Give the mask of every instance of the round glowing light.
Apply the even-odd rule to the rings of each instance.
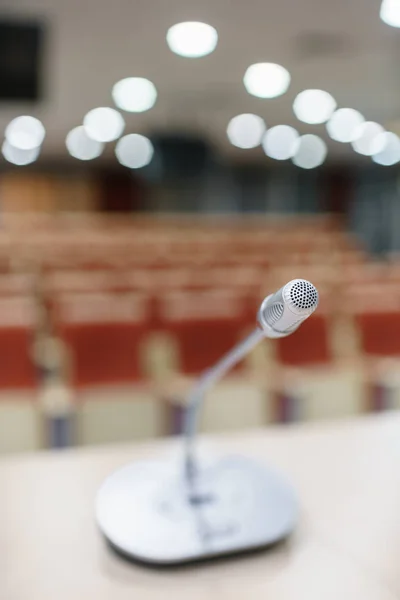
[[[295,149],[295,153],[292,160],[295,165],[304,169],[312,169],[318,167],[325,161],[327,154],[327,147],[324,141],[318,136],[311,134],[307,134],[298,138]]]
[[[371,121],[365,122],[358,126],[355,134],[355,138],[352,144],[353,149],[360,154],[370,156],[378,152],[381,148],[377,147],[376,138],[384,132],[384,128],[379,124]]]
[[[381,5],[380,12],[380,18],[387,24],[391,26],[399,28],[400,26],[400,0],[383,0]]]
[[[148,79],[139,77],[130,77],[117,82],[112,89],[112,94],[114,102],[119,108],[128,112],[134,112],[139,113],[147,111],[153,107],[157,98],[157,90],[153,83]]]
[[[141,168],[147,165],[151,162],[154,153],[154,149],[152,143],[147,137],[137,134],[130,134],[121,138],[117,143],[115,151],[117,159],[122,165],[132,169],[136,169]]]
[[[379,151],[372,156],[372,160],[377,164],[385,166],[390,166],[400,162],[400,138],[395,134],[391,132],[383,132],[376,137],[373,144],[375,148],[380,148]]]
[[[258,63],[250,66],[245,73],[243,81],[246,89],[249,94],[262,98],[273,98],[281,95],[285,93],[289,86],[291,78],[289,73],[283,66],[272,63]]]
[[[45,136],[45,129],[40,120],[30,116],[20,116],[11,121],[6,128],[5,133],[5,137],[12,147],[24,150],[30,150],[36,148],[42,144]]]
[[[264,121],[260,116],[253,114],[241,114],[231,119],[227,128],[227,135],[231,144],[239,148],[246,149],[254,148],[260,145],[266,126]]]
[[[35,162],[38,157],[40,153],[40,146],[26,150],[26,149],[17,148],[11,145],[7,139],[3,142],[2,149],[2,153],[5,159],[9,162],[16,165],[21,166],[27,165]]]
[[[342,108],[335,111],[328,122],[326,126],[328,133],[333,140],[344,143],[353,142],[357,135],[357,129],[364,121],[364,117],[356,110],[349,108]]]
[[[89,136],[83,126],[78,126],[69,132],[66,138],[66,146],[71,156],[80,160],[91,160],[96,158],[101,155],[104,147],[103,143],[93,139]]]
[[[208,55],[214,51],[218,42],[218,34],[215,28],[205,23],[199,22],[182,22],[170,27],[166,36],[167,43],[171,51],[183,57],[194,58],[202,57]]]
[[[317,89],[309,89],[298,94],[293,103],[293,110],[297,118],[301,121],[310,124],[318,124],[326,122],[329,119],[336,108],[336,101],[328,92]]]
[[[83,123],[87,134],[94,140],[101,142],[110,142],[120,137],[125,127],[125,123],[121,114],[113,108],[103,107],[99,107],[88,112],[84,118]]]
[[[297,143],[299,136],[298,132],[292,127],[285,125],[278,125],[268,130],[265,135],[262,143],[265,154],[271,158],[278,160],[286,160],[293,157],[297,148]]]

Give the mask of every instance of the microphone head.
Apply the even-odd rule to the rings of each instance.
[[[318,292],[315,286],[307,280],[301,279],[295,279],[286,284],[283,289],[283,296],[289,308],[295,313],[301,315],[307,314],[307,316],[311,315],[315,310],[317,308],[319,299]]]
[[[288,283],[276,293],[269,296],[263,301],[258,314],[258,321],[260,325],[267,337],[283,337],[295,331],[305,319],[309,317],[317,308],[319,299],[318,292],[314,285],[307,280],[299,279],[295,279]]]

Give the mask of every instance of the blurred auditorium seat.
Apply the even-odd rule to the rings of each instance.
[[[159,301],[161,329],[176,340],[178,372],[165,379],[164,394],[167,394],[172,410],[182,411],[182,389],[186,395],[196,382],[198,376],[211,367],[245,337],[245,332],[256,327],[256,313],[250,320],[245,296],[232,290],[217,290],[190,292],[180,292],[164,295]],[[257,380],[251,378],[253,357],[237,367],[210,392],[204,407],[202,418],[202,431],[231,430],[259,426],[270,421],[272,411],[266,391],[258,386]]]
[[[31,295],[34,290],[35,280],[34,275],[26,273],[10,273],[6,274],[0,275],[0,297],[7,296],[22,296],[20,297]]]
[[[144,371],[142,367],[142,345],[149,328],[150,317],[147,296],[135,294],[90,293],[60,295],[56,302],[57,331],[70,352],[71,366],[71,384],[76,393],[77,411],[77,435],[79,443],[89,444],[160,436],[163,431],[163,410],[150,392],[144,380]]]
[[[35,450],[41,446],[41,421],[39,408],[37,402],[37,390],[38,386],[37,375],[31,354],[36,316],[35,304],[31,297],[1,297],[0,302],[0,352],[1,356],[0,367],[0,452]]]
[[[363,372],[351,357],[345,360],[341,351],[339,361],[335,355],[334,336],[335,320],[328,310],[320,309],[301,326],[295,335],[275,340],[275,374],[273,374],[273,387],[278,396],[278,419],[284,422],[300,420],[317,420],[344,417],[365,412],[366,406]],[[342,345],[346,344],[345,338]]]
[[[392,281],[389,276],[389,281],[382,281],[361,283],[348,289],[346,296],[348,304],[352,309],[358,329],[361,349],[365,365],[364,369],[370,383],[374,388],[370,409],[377,410],[400,408],[400,284]]]
[[[50,196],[55,184],[37,179],[35,189],[43,185],[51,213],[3,214],[0,238],[0,299],[18,295],[43,294],[56,324],[56,332],[69,350],[70,381],[76,400],[65,392],[64,383],[51,377],[43,394],[42,408],[49,414],[70,413],[65,404],[77,406],[78,443],[100,443],[168,433],[166,426],[171,411],[179,416],[185,396],[197,377],[254,328],[260,299],[294,278],[307,278],[320,289],[322,300],[318,312],[291,337],[277,342],[266,340],[211,393],[203,413],[203,428],[207,431],[259,426],[277,417],[284,420],[328,418],[364,411],[368,405],[363,394],[363,381],[382,383],[391,395],[386,405],[398,405],[396,374],[398,354],[396,330],[400,305],[368,312],[357,299],[355,306],[342,292],[353,285],[367,292],[366,286],[400,286],[400,260],[372,261],[352,236],[347,233],[340,219],[330,216],[250,217],[136,216],[131,219],[114,215],[78,214],[56,215]],[[7,185],[13,194],[22,190],[24,196],[18,206],[36,207],[31,191],[10,180]],[[73,184],[83,196],[94,191],[84,180]],[[339,298],[340,311],[325,303],[328,298]],[[69,186],[64,180],[65,187],[61,203],[65,203]],[[281,403],[273,404],[274,393],[281,395]]]
[[[47,273],[44,278],[44,289],[47,294],[73,293],[86,292],[97,292],[112,291],[118,288],[118,273],[112,270],[101,270],[93,269],[84,271],[78,270],[53,270]]]

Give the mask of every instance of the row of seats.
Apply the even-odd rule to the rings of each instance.
[[[263,343],[211,393],[202,418],[204,430],[252,427],[270,422],[334,417],[397,405],[396,359],[400,354],[399,268],[396,263],[376,266],[340,228],[323,219],[319,226],[306,221],[267,226],[254,224],[247,229],[236,224],[216,230],[189,223],[123,223],[61,224],[50,221],[35,231],[31,224],[9,227],[10,244],[0,242],[0,257],[19,246],[22,267],[0,276],[0,350],[6,358],[0,366],[0,449],[5,451],[71,443],[88,444],[155,436],[177,431],[182,418],[182,405],[198,374],[210,365],[255,327],[257,310],[262,296],[296,276],[312,280],[321,291],[321,308],[292,337]]]
[[[142,292],[161,296],[165,293],[227,289],[261,295],[289,280],[300,276],[308,279],[315,283],[322,293],[326,292],[331,294],[344,291],[351,286],[361,285],[365,287],[369,283],[373,286],[390,284],[397,285],[400,281],[400,265],[396,263],[366,263],[331,266],[320,264],[311,266],[306,264],[268,268],[257,265],[204,267],[195,269],[186,267],[162,269],[154,268],[90,270],[90,271],[71,269],[65,270],[53,270],[44,274],[14,273],[0,276],[0,296],[30,295],[40,290],[49,297],[58,293],[98,292]]]
[[[100,254],[80,247],[75,252],[67,251],[64,247],[58,252],[54,246],[47,246],[40,253],[27,248],[24,253],[10,251],[10,255],[0,255],[0,274],[17,272],[21,273],[34,271],[40,269],[47,272],[55,270],[86,270],[136,269],[140,268],[151,269],[233,267],[256,266],[264,268],[273,268],[277,266],[307,266],[320,265],[323,257],[327,266],[338,266],[357,265],[367,262],[367,257],[363,252],[354,250],[337,250],[333,248],[300,252],[294,247],[273,251],[259,250],[251,252],[232,251],[219,247],[209,254],[198,251],[189,251],[173,254],[164,251],[159,254],[154,254],[145,250],[140,251],[124,246],[120,253],[105,249]]]
[[[358,252],[361,261],[363,255],[358,246],[332,218],[315,217],[286,219],[250,219],[250,224],[244,219],[213,221],[169,219],[128,219],[124,221],[111,219],[26,218],[16,219],[3,214],[3,229],[0,236],[0,269],[4,272],[17,266],[39,264],[43,267],[61,268],[130,265],[141,265],[149,267],[156,264],[164,265],[229,264],[258,264],[273,265],[277,261],[313,262],[322,252],[329,261],[335,256],[339,261],[349,253],[354,259]]]
[[[73,380],[76,387],[106,383],[135,382],[151,378],[152,350],[162,338],[169,341],[164,348],[164,362],[174,363],[178,372],[194,376],[206,368],[244,336],[256,323],[257,299],[231,291],[215,291],[166,294],[157,300],[143,294],[65,294],[57,296],[53,309],[53,333],[71,350],[73,358]],[[400,289],[399,285],[376,288],[369,285],[348,290],[338,301],[333,313],[326,304],[293,336],[273,342],[277,362],[283,365],[300,366],[327,364],[334,359],[332,332],[340,320],[346,319],[354,337],[354,345],[363,355],[400,357]],[[9,297],[0,299],[0,342],[2,358],[0,365],[0,389],[32,387],[35,381],[32,350],[37,324],[37,306],[34,299]],[[346,354],[344,347],[336,351],[336,355]],[[154,302],[159,311],[152,311]]]
[[[117,293],[96,291],[84,293],[64,293],[53,296],[53,318],[60,332],[68,326],[77,328],[92,327],[96,324],[125,325],[134,327],[136,331],[145,333],[152,330],[168,332],[178,335],[179,331],[190,331],[189,337],[196,332],[196,328],[203,328],[198,333],[201,338],[205,331],[220,339],[227,339],[229,343],[238,338],[238,333],[251,326],[255,321],[255,315],[261,297],[248,291],[229,288],[213,288],[204,290],[167,291],[155,296],[144,293]],[[393,355],[400,351],[400,336],[395,335],[400,307],[400,284],[395,282],[382,282],[378,284],[368,282],[353,284],[343,288],[337,298],[324,298],[320,309],[310,322],[317,323],[320,317],[324,322],[330,320],[330,310],[341,311],[353,316],[360,330],[363,350],[368,353]],[[0,327],[2,331],[9,329],[34,328],[38,313],[37,304],[33,298],[0,294]],[[216,334],[218,324],[228,333]],[[288,343],[284,340],[277,345]],[[141,336],[131,336],[138,340]]]
[[[98,443],[135,436],[151,436],[173,432],[182,409],[182,401],[197,374],[215,361],[242,337],[255,324],[244,318],[237,298],[227,304],[225,297],[218,311],[216,301],[209,305],[203,301],[179,311],[178,304],[166,302],[163,321],[153,331],[150,323],[145,321],[142,303],[128,296],[114,298],[104,295],[99,297],[76,297],[60,298],[55,319],[56,343],[44,344],[41,353],[35,345],[33,321],[24,314],[24,319],[13,322],[9,319],[0,330],[0,346],[7,357],[0,366],[0,386],[3,390],[3,399],[0,403],[0,446],[4,449],[28,449],[44,443],[47,438],[41,419],[47,419],[48,427],[59,423],[61,417],[77,424],[71,441],[82,443]],[[267,346],[248,358],[213,394],[205,415],[205,428],[260,425],[269,421],[289,417],[276,403],[275,396],[288,381],[273,370],[274,358],[263,353],[272,346]],[[299,331],[297,345],[289,344],[295,337],[280,341],[275,348],[281,366],[330,366],[332,358],[327,339],[327,321],[319,314]],[[35,363],[55,376],[42,380],[40,370],[34,367]],[[17,299],[12,298],[13,310],[18,304]],[[312,414],[324,414],[314,410]]]

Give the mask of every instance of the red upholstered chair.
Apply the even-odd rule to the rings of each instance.
[[[164,266],[164,268],[139,268],[121,271],[118,276],[119,284],[132,291],[145,292],[153,295],[160,294],[173,290],[183,289],[189,285],[192,278],[192,273],[191,269],[185,268],[168,267]]]
[[[187,375],[197,375],[213,364],[237,343],[242,332],[247,324],[247,318],[245,298],[232,290],[210,289],[194,291],[182,291],[163,295],[159,299],[160,320],[163,329],[171,334],[176,338],[179,350],[179,361],[181,372]]]
[[[277,418],[284,421],[301,420],[315,420],[345,416],[365,412],[366,404],[363,370],[345,356],[341,356],[342,348],[337,351],[337,333],[335,329],[339,327],[335,313],[322,303],[314,314],[301,325],[299,329],[290,336],[272,341],[274,347],[275,367],[270,374],[273,389],[277,395]],[[341,347],[347,342],[343,338]]]
[[[332,360],[332,355],[330,347],[328,318],[326,314],[315,313],[312,317],[306,320],[294,335],[282,338],[276,340],[276,354],[280,364],[284,366],[304,368],[310,367],[325,366],[331,364]]]
[[[31,354],[31,350],[36,314],[34,301],[30,298],[16,297],[3,298],[0,301],[0,390],[35,390],[37,383],[36,373]]]
[[[118,273],[113,270],[99,270],[85,271],[69,270],[51,271],[44,276],[44,290],[49,296],[62,293],[89,293],[108,292],[112,291],[118,287]]]
[[[255,327],[257,315],[253,314],[250,321],[246,296],[233,290],[214,290],[180,292],[165,295],[159,299],[160,326],[175,342],[176,362],[176,372],[165,378],[160,384],[160,393],[167,397],[172,404],[181,408],[187,394],[199,375],[212,366],[245,336],[245,331]],[[258,382],[251,379],[247,361],[240,364],[223,379],[208,395],[203,414],[203,430],[238,429],[263,425],[269,421],[269,405],[266,391],[258,386]]]
[[[378,281],[376,284],[359,285],[349,289],[346,298],[348,305],[352,307],[355,321],[358,327],[360,349],[363,354],[364,369],[370,383],[374,388],[375,392],[371,400],[371,408],[377,410],[396,408],[400,408],[400,378],[398,374],[400,367],[400,283]]]
[[[73,362],[72,379],[74,386],[78,388],[119,383],[133,383],[140,382],[142,378],[140,363],[140,345],[149,328],[149,318],[146,296],[135,294],[115,294],[107,292],[94,292],[83,294],[62,294],[56,300],[56,308],[57,328],[62,338],[70,349]]]
[[[359,328],[362,348],[366,355],[374,357],[395,357],[400,359],[400,304],[397,310],[393,307],[376,307],[374,311],[373,307],[357,313],[355,318]]]
[[[345,293],[355,297],[355,299],[359,298],[367,292],[372,295],[371,298],[376,298],[378,291],[378,286],[390,284],[395,272],[388,263],[372,262],[361,264],[352,264],[342,265],[340,269],[340,275],[342,283],[345,289]]]
[[[399,326],[400,304],[400,284],[386,279],[379,278],[374,281],[368,280],[354,282],[344,290],[342,302],[346,304],[354,315],[359,330],[361,350],[368,356],[400,356]]]
[[[31,450],[39,448],[41,444],[40,433],[40,417],[37,402],[37,391],[38,379],[32,356],[32,348],[36,318],[36,308],[33,299],[22,297],[9,297],[0,299],[0,445],[0,451],[6,451]]]
[[[0,275],[0,297],[9,296],[31,296],[34,289],[35,280],[33,275],[22,273],[11,273],[13,274]]]
[[[144,437],[153,437],[162,432],[163,413],[147,386],[142,357],[143,344],[150,327],[150,310],[147,296],[138,294],[93,293],[60,295],[56,302],[57,331],[68,349],[71,363],[71,382],[76,392],[78,403],[78,436],[81,443],[98,443]]]

